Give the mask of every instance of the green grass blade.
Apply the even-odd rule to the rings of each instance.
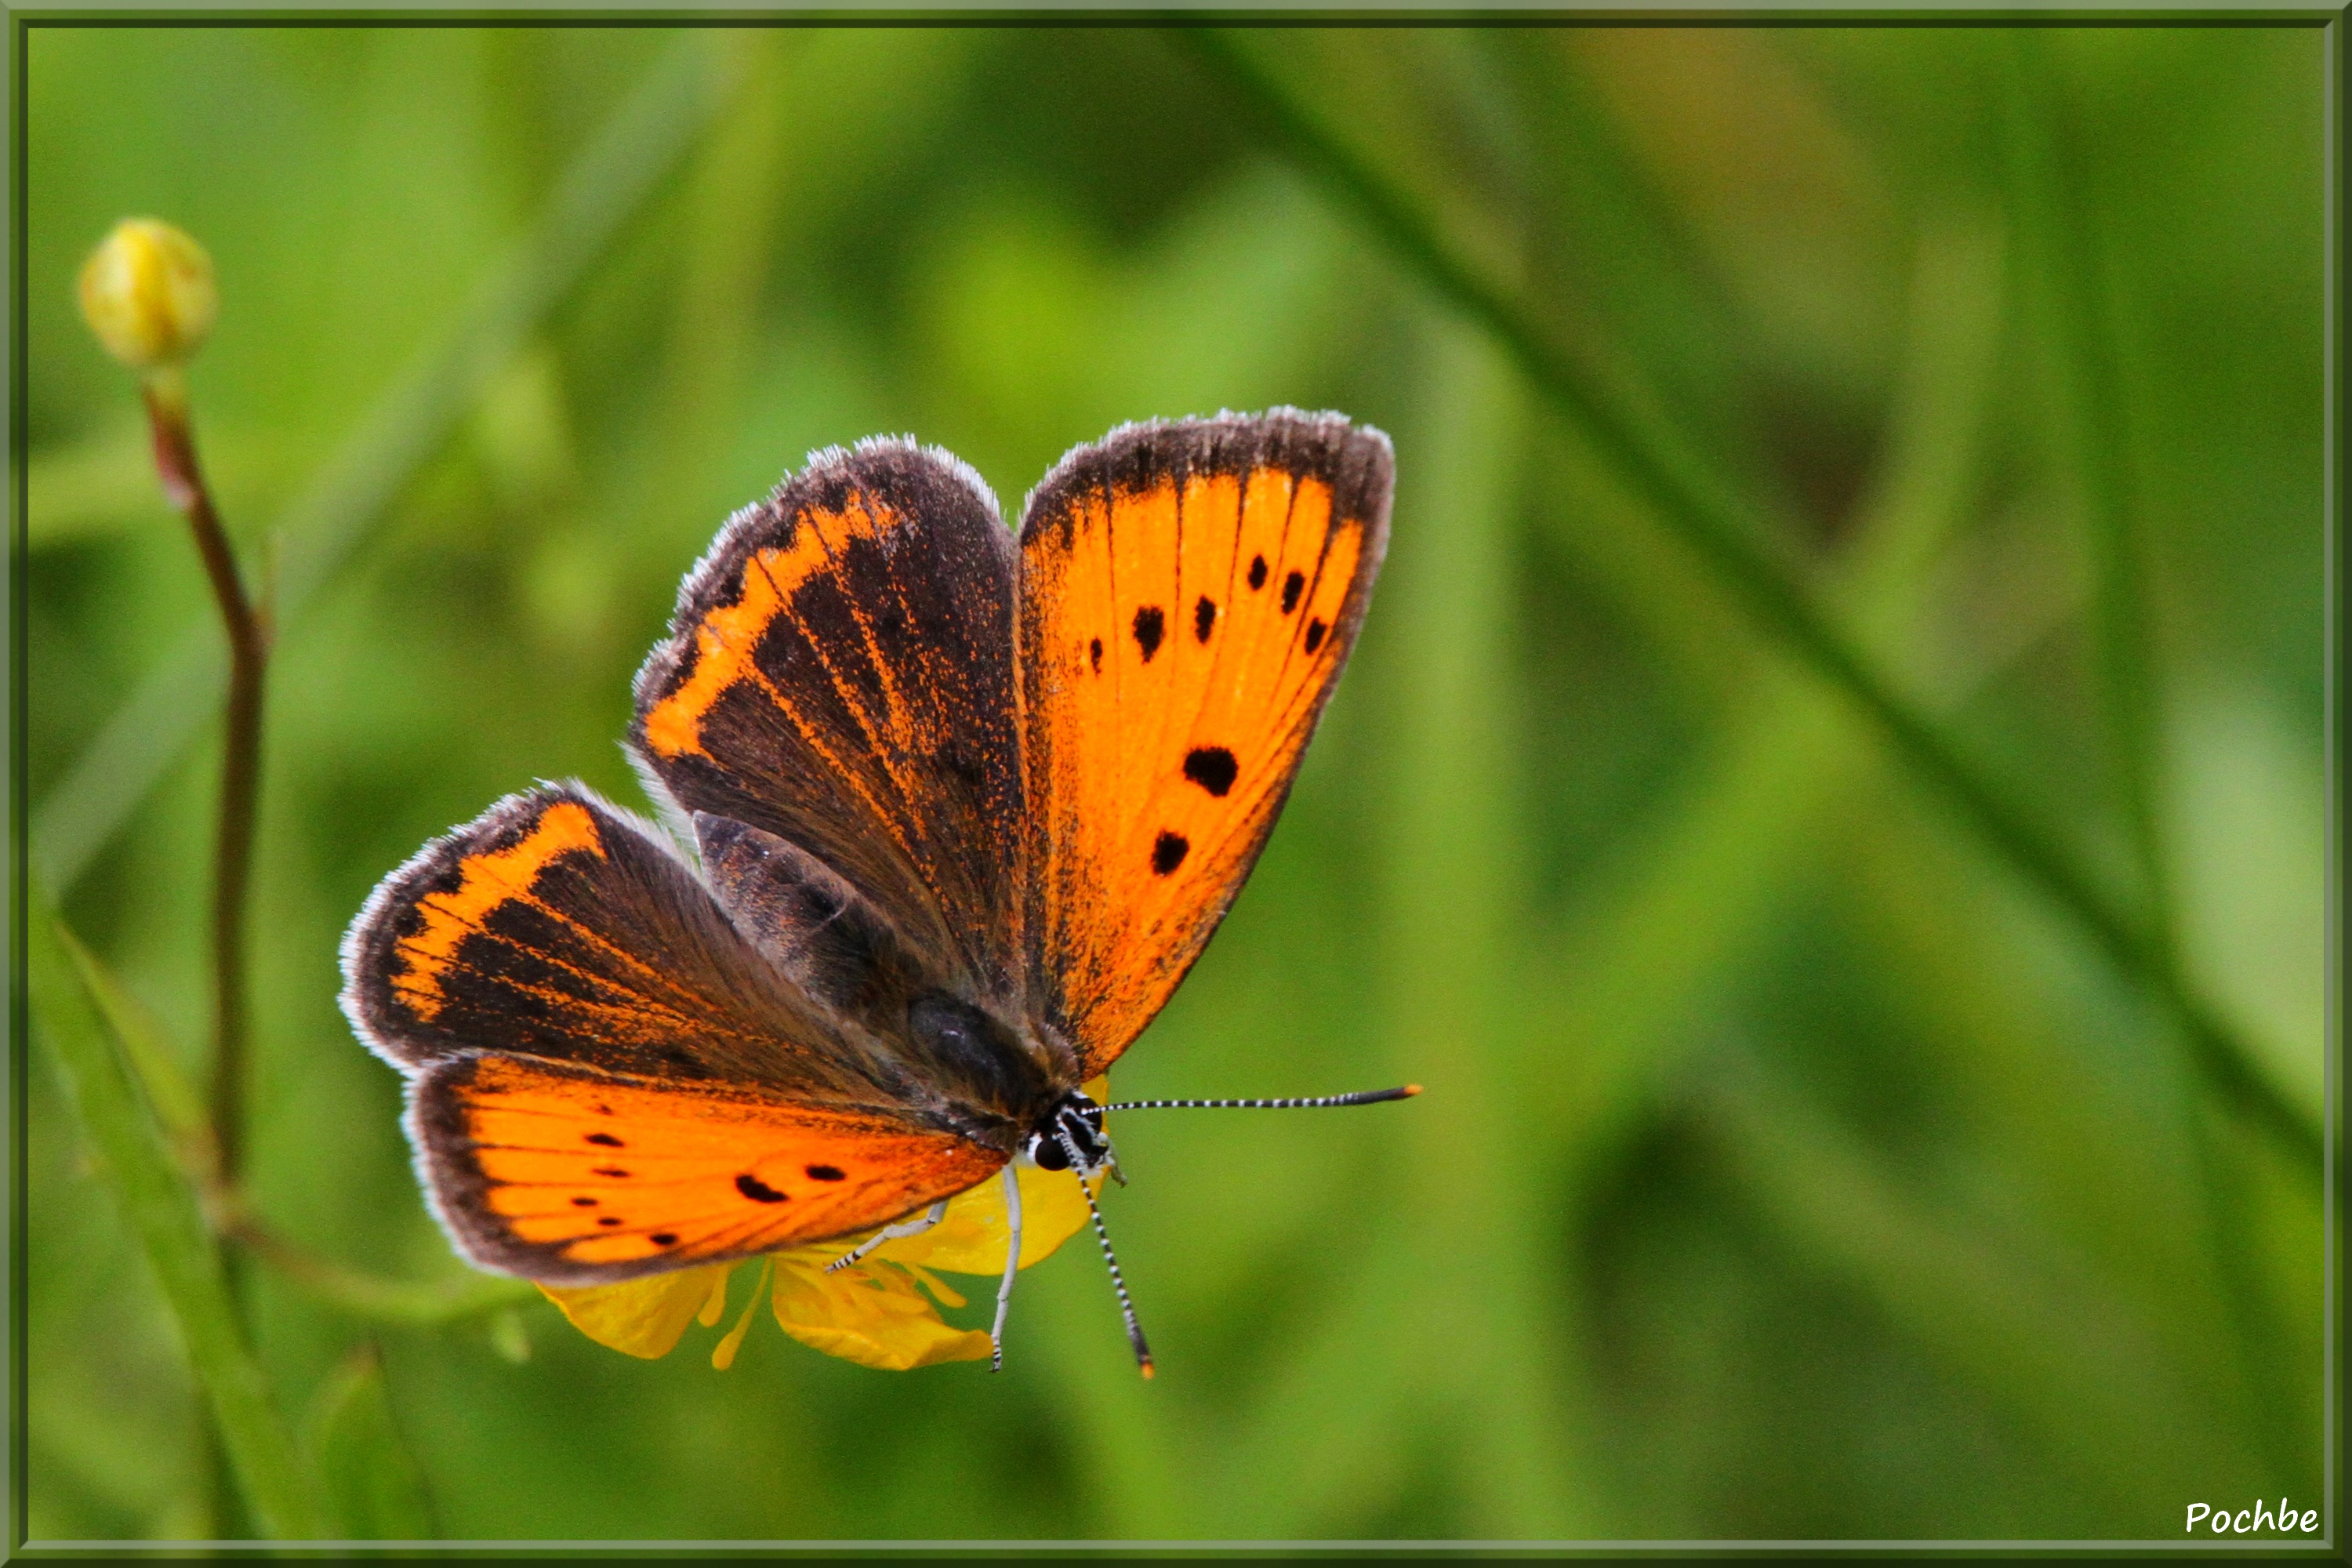
[[[474,1274],[435,1284],[387,1279],[349,1268],[288,1245],[272,1233],[258,1227],[230,1224],[229,1234],[319,1300],[357,1316],[407,1327],[434,1327],[541,1300],[536,1289],[523,1281]],[[203,1099],[184,1073],[156,1022],[112,973],[77,951],[82,980],[184,1171],[208,1181],[215,1155]]]
[[[2110,766],[2143,884],[2144,917],[2149,940],[2168,951],[2174,938],[2168,868],[2157,807],[2160,695],[2152,648],[2143,545],[2128,492],[2120,379],[2101,274],[2102,255],[2094,224],[2084,213],[2052,131],[2053,100],[2046,52],[2039,37],[2023,31],[2011,38],[2002,85],[2003,151],[2012,223],[2034,321],[2048,335],[2054,454],[2080,487],[2094,569],[2094,616],[2101,698],[2105,712]]]
[[[2045,41],[2022,31],[2009,38],[2001,85],[2004,165],[2021,258],[2041,296],[2038,322],[2049,338],[2056,458],[2072,472],[2081,493],[2093,569],[2093,617],[2111,773],[2142,883],[2143,917],[2150,940],[2177,963],[2171,869],[2158,811],[2161,693],[2153,648],[2144,546],[2130,495],[2121,381],[2100,240],[2053,131],[2057,94]],[[2273,1348],[2285,1338],[2248,1249],[2250,1219],[2223,1137],[2194,1119],[2189,1132],[2207,1178],[2205,1223],[2217,1279],[2234,1316],[2238,1354],[2255,1405],[2273,1411],[2292,1407],[2291,1392],[2279,1383]],[[2274,1483],[2298,1475],[2293,1448],[2279,1444],[2273,1458]]]
[[[418,1541],[437,1534],[424,1477],[398,1426],[387,1391],[380,1357],[373,1345],[362,1345],[331,1373],[316,1395],[307,1425],[308,1441],[340,1514],[344,1535],[352,1540]]]
[[[1491,335],[1558,416],[1631,485],[1769,633],[1874,721],[1920,776],[1936,788],[1986,843],[2069,913],[2121,970],[2155,992],[2179,1017],[2199,1070],[2218,1092],[2316,1164],[2323,1159],[2320,1129],[2255,1067],[2251,1052],[2176,965],[2166,944],[2142,921],[2116,907],[2073,851],[1970,762],[1944,726],[1901,696],[1815,601],[1772,548],[1766,518],[1690,458],[1675,437],[1622,412],[1541,340],[1515,304],[1453,257],[1410,200],[1307,114],[1238,47],[1213,29],[1173,33],[1245,97],[1307,170],[1354,209],[1410,271]]]
[[[1522,1148],[1496,1134],[1517,1116],[1529,1023],[1514,984],[1528,894],[1518,880],[1530,857],[1517,750],[1510,743],[1511,655],[1520,611],[1512,581],[1525,396],[1487,342],[1451,323],[1440,323],[1425,357],[1422,445],[1430,461],[1405,484],[1428,528],[1395,543],[1383,614],[1409,657],[1387,670],[1394,786],[1381,818],[1386,874],[1383,1010],[1398,1054],[1430,1088],[1401,1127],[1416,1211],[1411,1231],[1477,1258],[1475,1268],[1423,1256],[1440,1280],[1419,1290],[1419,1342],[1443,1347],[1400,1403],[1449,1431],[1467,1534],[1497,1538],[1564,1538],[1601,1533],[1589,1461],[1570,1436],[1584,1422],[1580,1359],[1557,1352],[1575,1320],[1575,1285],[1545,1253],[1555,1218],[1549,1193],[1521,1179]]]
[[[692,145],[728,95],[715,36],[696,32],[682,37],[564,174],[534,229],[492,268],[446,330],[394,383],[280,521],[276,532],[287,541],[273,611],[284,626],[351,554],[419,468],[437,452],[487,385]],[[30,837],[37,866],[48,885],[60,892],[68,888],[215,710],[226,689],[226,660],[216,626],[207,619],[177,641],[36,808]]]
[[[1746,689],[1738,718],[1659,816],[1663,828],[1583,897],[1553,943],[1553,961],[1534,967],[1557,984],[1552,1031],[1579,1047],[1528,1098],[1544,1122],[1580,1129],[1570,1142],[1591,1143],[1605,1125],[1630,1116],[1706,984],[1741,963],[1776,911],[1814,826],[1869,763],[1864,733],[1822,685],[1780,664]],[[2001,313],[1998,236],[1981,223],[1956,214],[1926,226],[1920,238],[1904,390],[1896,398],[1885,467],[1875,479],[1841,568],[1838,601],[1854,623],[1883,646],[1895,647],[1924,613],[1937,547],[1952,534],[1969,503],[1985,442],[1985,415]],[[1633,548],[1635,536],[1615,508],[1564,508],[1550,523],[1569,549]],[[1620,592],[1644,590],[1653,637],[1689,641],[1700,590],[1661,580],[1626,584]],[[1755,653],[1752,637],[1725,647],[1713,634],[1683,662],[1709,658],[1745,668]]]
[[[96,966],[35,894],[26,928],[34,1014],[67,1082],[86,1134],[103,1159],[108,1181],[163,1289],[197,1380],[204,1390],[245,1496],[261,1528],[277,1539],[317,1538],[327,1532],[320,1490],[274,1406],[264,1375],[245,1342],[234,1312],[220,1255],[194,1189],[183,1174],[90,995],[86,977]]]
[[[208,1112],[200,1090],[187,1076],[158,1023],[113,974],[92,962],[81,964],[82,977],[93,1002],[125,1054],[147,1101],[184,1163],[191,1169],[206,1170],[213,1156]]]
[[[1922,1202],[1832,1121],[1736,1057],[1716,1063],[1716,1079],[1701,1100],[1702,1126],[1762,1215],[1808,1257],[1864,1287],[1923,1345],[1963,1374],[1969,1386],[1997,1398],[2080,1487],[2113,1489],[2103,1507],[2147,1513],[2200,1485],[2259,1484],[2225,1440],[2203,1467],[2179,1443],[2149,1443],[2150,1429],[2205,1415],[2167,1375],[2151,1375],[2150,1328],[2127,1299],[2109,1294],[2062,1259],[2042,1258],[1997,1229],[1970,1226]],[[2140,1468],[2118,1472],[2105,1458],[2121,1449],[2141,1456]]]

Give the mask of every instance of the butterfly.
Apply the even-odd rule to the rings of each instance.
[[[627,747],[667,828],[565,782],[518,793],[425,848],[379,886],[345,939],[343,1005],[361,1038],[407,1078],[406,1129],[430,1205],[460,1251],[478,1265],[560,1287],[608,1283],[885,1228],[877,1237],[916,1233],[955,1194],[1001,1175],[1016,1229],[998,1303],[997,1344],[1019,1251],[1016,1165],[1117,1174],[1100,1104],[1085,1092],[1150,1023],[1207,944],[1269,837],[1362,620],[1386,547],[1394,460],[1386,437],[1337,415],[1278,411],[1128,426],[1067,454],[1028,497],[1016,534],[979,475],[946,452],[883,437],[818,453],[767,499],[735,514],[683,583],[669,631],[637,674]],[[1303,1100],[1143,1103],[1350,1104],[1403,1097],[1411,1088]],[[1151,1359],[1094,1210],[1139,1365]]]

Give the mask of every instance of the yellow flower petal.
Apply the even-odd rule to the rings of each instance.
[[[709,1295],[696,1320],[705,1327],[715,1326],[723,1314],[726,1303],[728,1273],[722,1270],[714,1279]]]
[[[908,1271],[931,1295],[942,1307],[960,1309],[968,1305],[967,1299],[929,1270],[919,1266],[907,1266]]]
[[[609,1285],[581,1287],[539,1287],[576,1328],[599,1343],[646,1360],[667,1355],[707,1303],[720,1289],[731,1264],[703,1266]]]
[[[907,1370],[944,1362],[983,1359],[992,1353],[992,1342],[986,1331],[959,1330],[946,1323],[905,1271],[890,1267],[870,1268],[864,1263],[829,1275],[810,1247],[777,1256],[772,1304],[780,1326],[793,1338],[818,1350],[878,1370]]]
[[[756,1280],[737,1322],[712,1350],[711,1363],[715,1370],[725,1371],[730,1368],[753,1320],[761,1296],[768,1282],[768,1269],[772,1267],[772,1259],[763,1259],[761,1272]],[[707,1325],[716,1324],[716,1314],[706,1310],[702,1321]],[[723,1296],[714,1296],[714,1300],[723,1300]]]
[[[998,1276],[1003,1268],[1009,1229],[1002,1178],[997,1176],[952,1198],[940,1224],[922,1234],[885,1243],[868,1257],[956,1272]],[[1024,1223],[1021,1267],[1024,1268],[1049,1256],[1087,1221],[1087,1210],[1076,1176],[1067,1172],[1047,1172],[1033,1166],[1020,1170]]]

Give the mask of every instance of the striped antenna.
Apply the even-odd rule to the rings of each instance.
[[[1327,1097],[1260,1100],[1168,1100],[1118,1102],[1100,1107],[1104,1112],[1138,1110],[1148,1109],[1288,1109],[1337,1107],[1371,1104],[1412,1098],[1422,1092],[1419,1085],[1412,1084],[1373,1091],[1362,1091]]]
[[[1054,1131],[1069,1160],[1072,1172],[1079,1174],[1081,1194],[1085,1196],[1097,1237],[1112,1280],[1141,1376],[1148,1381],[1154,1376],[1154,1362],[1136,1315],[1093,1192],[1084,1178],[1085,1166],[1070,1136],[1057,1122]]]

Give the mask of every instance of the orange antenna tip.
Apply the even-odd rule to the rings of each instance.
[[[1423,1086],[1416,1084],[1408,1084],[1403,1087],[1403,1095],[1408,1098],[1418,1096],[1423,1090]]]
[[[1139,1363],[1139,1373],[1143,1380],[1148,1381],[1152,1380],[1155,1374],[1153,1363],[1149,1359]]]

